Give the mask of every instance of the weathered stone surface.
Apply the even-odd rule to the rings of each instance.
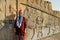
[[[60,12],[59,11],[52,10],[52,5],[51,5],[51,2],[49,2],[44,0],[38,0],[38,1],[37,0],[18,0],[19,2],[18,2],[18,10],[22,9],[24,14],[23,14],[26,17],[27,20],[27,28],[26,28],[26,40],[60,40],[57,37],[60,37],[60,35],[58,36],[57,37],[55,36],[54,37],[48,37],[48,36],[51,36],[52,35],[60,32],[60,19],[57,18],[53,16],[49,15],[46,13],[45,12],[48,12],[50,14],[50,13],[58,17],[60,17]],[[16,1],[14,0],[11,1],[11,0],[6,0],[6,2],[4,0],[0,0],[0,28],[2,28],[2,29],[0,30],[0,40],[16,40],[14,39],[15,37],[14,37],[15,36],[13,32],[13,23],[14,21],[11,20],[14,20],[16,18]],[[43,10],[43,11],[40,11],[32,8],[33,8],[26,6],[20,4],[20,3],[24,3],[33,6],[33,7]],[[45,11],[44,13],[43,11]],[[3,20],[2,22],[1,20]],[[2,28],[3,27],[3,28]],[[47,38],[46,37],[47,37]],[[56,37],[56,38],[55,37]]]

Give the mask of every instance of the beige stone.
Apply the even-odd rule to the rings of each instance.
[[[26,40],[60,40],[57,38],[60,37],[60,35],[57,37],[54,34],[56,34],[60,32],[60,19],[59,18],[60,18],[60,11],[57,11],[52,9],[52,5],[51,2],[45,1],[45,0],[39,0],[37,1],[37,0],[18,0],[18,12],[21,8],[24,14],[23,15],[24,15],[24,17],[26,17],[26,20],[27,20],[27,28],[26,28]],[[17,15],[16,13],[17,9],[16,9],[16,0],[6,0],[6,2],[3,0],[0,1],[0,25],[1,27],[0,27],[0,29],[3,28],[0,32],[1,36],[0,36],[0,40],[4,40],[5,38],[6,40],[14,40],[15,37],[14,37],[14,33],[13,33],[13,21],[10,23],[10,21],[9,20],[15,20]],[[38,10],[35,9],[34,8],[29,7],[25,5],[23,5],[19,3],[24,3],[24,4],[27,4],[38,9]],[[4,24],[4,21],[7,20],[6,23]],[[1,20],[3,20],[2,23]],[[58,16],[59,18],[57,18]],[[51,36],[50,38],[49,36]],[[41,11],[41,10],[43,10]],[[55,15],[53,16],[53,15]],[[55,16],[57,16],[55,17]],[[1,26],[1,25],[3,25]],[[4,26],[2,27],[2,26]],[[52,35],[54,35],[52,36]],[[46,37],[48,37],[46,38]],[[39,10],[40,9],[40,10]],[[6,36],[6,37],[5,37]],[[7,36],[8,36],[8,37]]]

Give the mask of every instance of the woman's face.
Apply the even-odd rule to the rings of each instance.
[[[19,12],[20,17],[21,16],[23,15],[22,10],[19,11]]]

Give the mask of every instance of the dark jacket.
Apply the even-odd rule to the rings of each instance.
[[[18,26],[16,24],[16,19],[14,23],[14,28],[16,29],[16,33],[17,35],[21,34],[19,35],[24,35],[26,26],[27,24],[26,25],[26,20],[24,16],[23,19],[21,27],[19,29]]]

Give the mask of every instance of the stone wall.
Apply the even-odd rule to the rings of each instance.
[[[59,11],[52,10],[52,5],[51,2],[45,1],[45,0],[38,0],[38,1],[37,0],[18,0],[18,10],[22,9],[24,11],[24,15],[26,18],[27,20],[26,36],[28,37],[26,38],[27,40],[42,40],[44,38],[60,32],[60,19],[59,18],[60,17],[60,12]],[[16,0],[12,0],[12,1],[11,0],[6,0],[6,1],[5,0],[0,0],[0,3],[1,5],[0,5],[0,14],[2,15],[0,16],[1,17],[0,20],[3,20],[0,22],[0,24],[1,25],[0,28],[2,28],[0,32],[2,37],[0,37],[1,40],[14,40],[15,37],[14,37],[14,33],[13,33],[13,25],[14,24],[13,21],[16,18]],[[40,10],[36,10],[36,9],[27,6],[25,6],[19,3],[24,3],[24,4],[27,4],[38,9],[40,9]],[[42,10],[41,12],[40,10]],[[52,15],[50,15],[51,13]],[[8,38],[6,38],[8,36]],[[53,40],[52,38],[51,40]],[[8,33],[5,33],[8,32]],[[53,15],[55,15],[53,16]],[[8,29],[6,30],[6,29]],[[4,32],[4,31],[6,31]],[[9,34],[7,35],[7,34]],[[3,2],[3,3],[2,3]],[[58,17],[58,18],[57,17]],[[2,34],[3,33],[3,34]],[[13,35],[13,36],[12,35]],[[5,37],[6,36],[6,37]],[[12,38],[11,38],[12,37]],[[48,39],[47,40],[48,40]]]
[[[28,15],[27,20],[28,18],[28,27],[26,31],[27,31],[27,35],[28,36],[27,39],[28,40],[40,40],[40,38],[42,38],[55,34],[60,32],[59,28],[60,30],[60,28],[58,19],[59,21],[60,19],[57,18],[53,16],[49,15],[45,13],[46,11],[47,13],[57,16],[58,17],[60,16],[58,16],[60,12],[52,10],[52,7],[51,2],[46,1],[42,0],[37,0],[39,1],[34,0],[36,1],[33,1],[33,3],[30,1],[29,0],[27,4],[39,9],[45,11],[43,12],[41,11],[39,11],[30,7],[27,7],[28,10],[27,11],[26,15]],[[30,34],[29,36],[28,34]],[[41,3],[40,4],[40,2],[41,2]],[[32,33],[30,33],[30,32],[31,32]]]

